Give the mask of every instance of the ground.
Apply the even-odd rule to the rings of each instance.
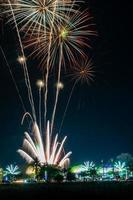
[[[88,182],[90,183],[84,182],[86,183],[72,183],[54,184],[56,183],[50,184],[33,184],[9,185],[0,185],[0,200],[2,196],[4,200],[6,197],[11,198],[17,199],[25,198],[25,197],[29,199],[50,199],[50,197],[54,197],[56,199],[62,199],[74,197],[79,197],[77,198],[86,197],[102,197],[106,199],[113,199],[116,197],[125,196],[126,198],[124,199],[133,199],[133,198],[128,198],[132,196],[133,196],[133,182]]]

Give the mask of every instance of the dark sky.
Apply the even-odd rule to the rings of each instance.
[[[66,145],[66,150],[72,150],[72,163],[80,163],[89,160],[99,161],[102,159],[107,160],[113,157],[114,158],[119,154],[123,152],[128,152],[133,154],[133,93],[132,89],[133,85],[133,74],[132,35],[132,10],[133,6],[131,2],[123,3],[121,1],[101,0],[90,0],[89,5],[90,11],[94,17],[94,19],[99,36],[92,42],[93,50],[91,51],[96,69],[96,81],[89,87],[86,85],[79,85],[75,88],[67,114],[64,123],[61,136],[68,135],[68,139]],[[25,163],[16,152],[17,149],[21,147],[23,139],[23,131],[26,130],[27,125],[21,126],[21,119],[23,114],[23,110],[19,99],[8,70],[1,54],[0,55],[0,137],[0,165],[5,165],[14,162]],[[18,53],[18,47],[16,43],[17,40],[14,32],[9,25],[3,26],[1,22],[0,42],[4,50],[15,75],[16,80],[25,103],[28,109],[28,101],[26,95],[25,86],[21,67],[16,61]],[[55,130],[57,130],[66,104],[66,100],[71,89],[72,85],[66,81],[65,87],[61,94],[57,113]],[[34,97],[37,99],[37,90],[35,87],[35,81],[41,73],[36,67],[36,60],[28,62],[33,88]],[[49,110],[52,108],[50,103]]]

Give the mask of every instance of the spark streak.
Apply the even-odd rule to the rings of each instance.
[[[42,127],[42,123],[41,110],[41,93],[42,89],[44,86],[44,82],[42,80],[38,80],[36,84],[37,84],[39,91],[39,128],[41,132]]]
[[[51,125],[51,133],[52,135],[54,120],[55,120],[55,116],[57,105],[59,94],[60,88],[58,87],[56,87],[56,94],[54,107],[52,116]],[[61,43],[60,50],[60,57],[59,64],[58,75],[57,86],[60,82],[61,70],[62,62],[63,48],[62,44]]]
[[[4,58],[7,66],[12,79],[14,84],[19,98],[22,105],[22,107],[24,111],[25,113],[26,111],[26,109],[21,95],[18,87],[14,76],[12,72],[11,68],[8,62],[5,54],[1,46],[0,47],[1,51]]]
[[[35,111],[34,102],[32,92],[30,81],[27,67],[26,61],[25,59],[23,64],[22,62],[22,64],[24,71],[25,81],[28,91],[29,99],[31,106],[34,119],[36,120],[36,116]],[[18,38],[19,39],[19,43],[21,48],[22,57],[25,58],[25,56],[22,43],[18,27],[14,13],[13,8],[12,10],[12,6],[10,0],[8,0],[8,1],[10,8],[12,14],[16,29]]]

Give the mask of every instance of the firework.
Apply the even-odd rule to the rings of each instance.
[[[42,89],[43,89],[45,85],[43,80],[37,80],[36,84],[38,88],[39,94],[39,110],[38,108],[39,112],[39,128],[41,132],[42,127],[41,122],[42,124],[42,117],[41,108],[42,104],[41,106],[41,99],[42,101],[41,95]]]
[[[53,130],[53,128],[55,117],[56,111],[58,100],[60,89],[60,87],[56,87],[56,93],[54,106],[52,115],[51,124],[51,134]],[[61,43],[60,50],[59,65],[58,71],[57,86],[60,84],[60,80],[61,72],[62,61],[63,49],[62,50],[63,47]]]
[[[63,21],[67,20],[64,14],[66,12],[71,10],[72,13],[73,9],[73,5],[75,4],[74,1],[68,0],[69,1],[55,0],[29,0],[18,0],[14,2],[10,0],[11,1],[7,1],[7,3],[3,3],[3,6],[8,9],[4,12],[9,14],[9,22],[12,21],[13,21],[12,15],[10,10],[10,6],[11,4],[18,26],[20,27],[20,31],[24,31],[28,32],[32,26],[32,29],[33,33],[36,28],[39,30],[43,27],[44,29],[44,31],[47,26],[49,27],[53,26],[54,29],[58,24],[59,21]],[[53,17],[54,19],[54,24],[53,21]]]
[[[4,51],[3,50],[1,46],[0,45],[0,49],[4,58],[5,62],[10,74],[15,87],[17,93],[19,98],[22,105],[22,107],[24,111],[25,113],[26,111],[26,109],[21,95],[18,87],[14,76],[10,65],[9,64]]]
[[[33,116],[36,121],[36,116],[34,102],[32,92],[30,81],[29,76],[28,70],[27,66],[26,59],[24,52],[23,46],[21,38],[18,27],[14,13],[11,5],[11,1],[10,0],[6,0],[8,1],[8,5],[10,6],[10,11],[12,15],[16,30],[19,43],[21,52],[21,54],[20,58],[24,73],[25,82],[28,92],[28,96],[32,111]]]
[[[58,72],[57,85],[60,81],[60,76],[62,65],[65,65],[65,63],[70,63],[68,64],[74,68],[74,67],[79,56],[81,56],[83,60],[84,59],[86,58],[85,54],[83,50],[83,47],[90,47],[90,43],[88,43],[88,36],[96,35],[96,31],[93,31],[92,27],[95,25],[91,22],[91,18],[86,10],[83,14],[78,11],[74,14],[69,13],[65,14],[69,17],[69,21],[62,23],[64,24],[59,24],[59,25],[56,31],[55,30],[51,32],[47,31],[47,35],[43,30],[41,32],[39,29],[39,34],[37,30],[36,30],[30,39],[26,41],[25,46],[26,48],[33,47],[31,55],[34,55],[40,59],[40,65],[44,67],[45,66],[47,66],[45,70],[46,70],[46,81],[45,102],[45,117],[44,117],[46,120],[46,115],[47,93],[48,93],[47,89],[48,81],[49,69],[56,65],[56,63],[59,63],[58,68]],[[59,93],[59,88],[57,87],[54,107],[51,122],[51,129],[52,131],[55,116],[58,99]],[[84,69],[84,72],[88,73],[88,69]],[[84,73],[81,73],[83,79],[83,76],[87,78],[87,76],[84,76]],[[85,63],[85,65],[89,64],[91,63]],[[77,73],[78,71],[80,69],[77,69]],[[40,35],[38,38],[38,34]],[[51,44],[49,47],[49,43]]]
[[[77,58],[80,56],[85,59],[85,54],[83,50],[83,47],[90,47],[90,43],[88,43],[88,36],[96,35],[96,31],[94,31],[92,27],[95,25],[91,22],[92,17],[89,16],[87,11],[81,13],[78,11],[73,14],[70,12],[66,12],[66,16],[68,20],[61,23],[60,24],[58,20],[58,26],[55,31],[55,29],[51,27],[49,31],[48,27],[46,32],[45,33],[43,29],[35,30],[28,38],[25,43],[25,48],[33,47],[32,50],[31,56],[33,56],[38,57],[40,61],[40,65],[43,66],[45,72],[46,71],[45,81],[46,85],[45,90],[45,102],[44,100],[45,108],[45,114],[44,118],[46,121],[47,106],[48,84],[49,73],[49,69],[58,64],[58,67],[57,72],[58,70],[57,85],[60,81],[60,76],[62,65],[65,65],[65,63],[69,63],[69,65],[73,67],[76,63]],[[52,131],[55,116],[58,99],[59,93],[59,88],[57,87],[54,107],[51,122],[51,129]],[[54,23],[54,18],[53,21]]]
[[[46,64],[48,56],[48,51],[50,39],[50,33],[48,28],[46,33],[43,33],[45,32],[41,29],[42,30],[38,30],[36,29],[31,35],[32,29],[31,27],[31,29],[24,39],[23,40],[24,49],[31,49],[31,53],[29,55],[30,58],[37,58],[39,61],[39,65],[44,68],[45,66],[44,73],[46,70]]]
[[[94,81],[95,73],[94,66],[92,60],[93,59],[84,59],[86,60],[82,60],[81,62],[79,61],[74,69],[72,74],[68,75],[71,77],[72,77],[73,81],[74,79],[76,83],[80,82],[81,84],[86,83],[89,85],[90,85],[90,83]]]
[[[126,169],[126,163],[124,162],[117,161],[119,162],[115,162],[114,165],[115,170],[121,172]]]
[[[86,56],[84,48],[91,48],[90,41],[91,36],[98,35],[94,29],[94,25],[90,16],[87,11],[81,12],[75,8],[77,1],[65,0],[19,0],[15,3],[8,0],[8,3],[3,4],[8,9],[4,12],[10,14],[9,21],[14,22],[16,29],[21,51],[18,60],[19,63],[23,66],[25,81],[28,91],[28,95],[32,110],[33,119],[32,136],[26,132],[23,144],[23,148],[18,150],[19,154],[29,163],[33,163],[38,162],[39,166],[50,165],[54,165],[62,167],[69,161],[70,152],[64,155],[63,147],[67,137],[65,137],[60,144],[58,141],[58,133],[52,140],[52,135],[56,112],[60,90],[64,88],[61,82],[61,75],[62,67],[68,65],[76,71],[74,76],[75,82],[68,101],[66,110],[67,110],[75,85],[80,81],[82,82],[86,81],[87,83],[93,79],[93,68],[90,61],[85,61],[83,65],[76,67],[75,66],[79,57],[85,60]],[[24,44],[25,48],[33,47],[30,55],[38,57],[40,61],[40,65],[43,66],[43,77],[45,81],[38,81],[37,84],[39,91],[39,127],[37,123],[34,103],[30,81],[28,70],[26,62],[26,58],[24,52],[23,45]],[[51,125],[47,122],[47,126],[43,125],[46,129],[44,142],[41,131],[42,130],[41,123],[41,93],[43,86],[45,91],[44,98],[44,120],[47,121],[47,103],[48,92],[49,72],[54,66],[56,67],[57,79],[56,92],[51,121]],[[22,45],[21,31],[24,31],[24,42]]]
[[[36,84],[39,89],[39,90],[44,87],[45,83],[44,85],[44,81],[40,80],[37,80]]]
[[[71,13],[75,11],[74,6],[76,6],[75,1],[67,0],[69,1],[63,0],[45,0],[47,1],[41,0],[30,0],[32,1],[24,0],[18,0],[17,2],[13,3],[9,0],[8,1],[8,3],[2,4],[7,7],[7,11],[5,13],[11,14],[11,16],[9,22],[11,21],[15,22],[15,27],[17,27],[17,32],[23,31],[27,34],[32,27],[31,35],[33,34],[36,29],[37,29],[39,34],[41,29],[43,30],[44,34],[47,33],[46,29],[48,28],[50,29],[50,33],[48,47],[48,55],[46,61],[46,65],[45,88],[45,99],[44,103],[45,107],[45,112],[44,117],[46,122],[47,106],[47,102],[48,86],[49,70],[50,60],[51,54],[50,54],[52,38],[53,31],[57,28],[60,23],[67,21],[67,17],[66,12],[67,12]],[[29,93],[29,99],[31,103],[31,104],[34,116],[35,114],[34,105],[34,104],[30,89],[30,85],[26,84],[28,85]],[[24,73],[26,74],[26,70]]]
[[[33,138],[26,132],[25,134],[25,138],[23,144],[23,149],[19,149],[18,151],[21,156],[29,163],[33,163],[37,160],[38,162],[41,166],[46,165],[56,165],[62,168],[69,159],[70,154],[71,156],[71,152],[67,153],[68,154],[63,155],[63,146],[65,142],[67,137],[64,137],[64,138],[60,144],[58,141],[58,136],[57,134],[53,140],[52,139],[50,136],[50,126],[48,121],[47,123],[47,127],[45,136],[45,140],[43,143],[42,135],[41,137],[40,131],[36,122],[35,123],[34,121],[32,130]]]
[[[64,84],[61,82],[60,82],[56,84],[56,88],[57,86],[61,91],[64,87]]]
[[[26,57],[22,56],[18,56],[17,60],[21,65],[25,63],[26,61]]]
[[[77,12],[73,14],[67,13],[69,19],[68,21],[61,24],[58,24],[58,26],[56,30],[52,32],[51,39],[52,40],[51,44],[50,53],[49,68],[55,66],[58,62],[58,58],[60,57],[61,53],[60,49],[62,44],[62,62],[63,64],[68,63],[71,68],[73,68],[76,64],[76,60],[80,57],[86,58],[83,48],[84,47],[90,48],[91,47],[90,42],[89,40],[91,36],[97,35],[96,31],[92,29],[94,29],[94,24],[90,21],[92,21],[92,17],[89,15],[87,11],[80,13],[78,10]],[[50,31],[48,28],[46,34],[42,29],[38,31],[37,28],[30,38],[30,34],[24,42],[25,49],[31,47],[32,51],[31,56],[38,57],[41,66],[44,67],[46,66],[47,59],[49,51],[48,52],[48,47],[50,40]]]
[[[76,67],[73,69],[73,73],[69,74],[69,76],[73,81],[74,79],[74,83],[70,93],[69,96],[66,106],[62,119],[61,124],[59,130],[59,132],[60,134],[64,121],[69,105],[75,88],[78,83],[85,84],[83,83],[88,83],[86,84],[90,85],[90,83],[94,81],[95,73],[94,67],[93,64],[92,59],[91,59],[85,58],[87,59],[77,62]]]

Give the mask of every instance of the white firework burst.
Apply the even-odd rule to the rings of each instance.
[[[50,125],[48,120],[45,136],[45,140],[43,142],[43,137],[42,137],[38,126],[36,122],[33,123],[32,134],[33,134],[33,138],[26,132],[25,131],[25,136],[23,144],[23,148],[18,150],[18,152],[27,162],[27,163],[31,164],[37,161],[40,166],[49,165],[53,165],[58,166],[62,168],[67,165],[68,162],[69,164],[69,156],[70,156],[72,152],[68,152],[67,154],[64,153],[64,149],[63,146],[67,138],[66,135],[60,144],[58,141],[58,134],[56,134],[55,138],[52,140],[50,132]]]
[[[12,10],[14,14],[17,22],[17,24],[20,28],[20,30],[23,30],[28,29],[29,31],[32,26],[34,32],[35,29],[39,29],[38,30],[42,27],[44,27],[44,30],[47,26],[50,27],[57,27],[59,21],[63,21],[67,20],[67,18],[65,14],[67,11],[72,12],[74,12],[73,6],[75,5],[75,1],[67,0],[68,1],[64,0],[18,0],[15,2],[10,1],[12,0],[7,0],[5,4],[4,2],[3,4],[7,9],[5,12],[5,13],[10,14],[10,20],[8,21],[12,21],[14,20],[12,17],[12,11],[11,13]]]

